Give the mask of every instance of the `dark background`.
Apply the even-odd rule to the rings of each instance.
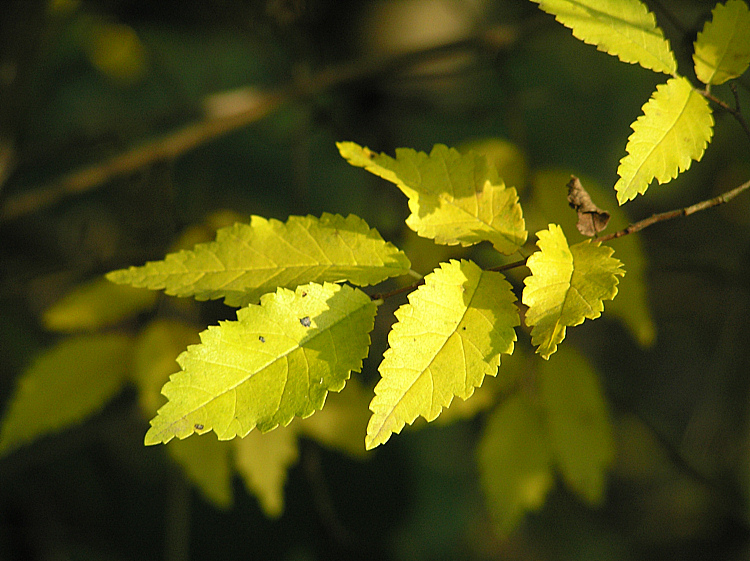
[[[455,146],[480,138],[504,138],[524,152],[531,171],[560,167],[612,187],[633,119],[663,76],[620,61],[578,41],[530,1],[338,2],[331,0],[13,1],[0,7],[0,205],[0,403],[6,403],[20,372],[58,337],[41,328],[40,313],[78,283],[117,268],[161,258],[183,229],[219,209],[283,219],[292,214],[355,213],[397,245],[405,240],[406,202],[393,187],[345,164],[334,142],[349,139],[390,154],[400,145],[428,151],[435,142]],[[190,559],[417,559],[632,560],[747,559],[750,554],[747,429],[750,287],[750,201],[746,193],[726,206],[650,228],[641,235],[648,258],[648,295],[657,331],[656,343],[644,349],[621,324],[606,317],[570,331],[569,338],[599,369],[617,429],[618,453],[604,506],[592,510],[559,486],[539,513],[531,514],[509,540],[495,537],[479,490],[473,452],[481,420],[404,432],[360,462],[305,441],[286,487],[286,510],[281,519],[271,522],[237,480],[232,510],[217,510],[191,489],[160,449],[141,446],[147,422],[133,413],[134,396],[126,391],[91,421],[0,458],[0,560],[104,560]],[[209,117],[211,95],[250,86],[261,101],[277,90],[287,97],[263,118],[165,158],[157,158],[78,191],[61,183],[68,173],[99,163]],[[717,110],[715,135],[704,159],[675,181],[651,189],[624,208],[632,220],[713,197],[747,180],[750,173],[750,143],[732,117]],[[649,2],[678,56],[682,73],[691,78],[690,46],[713,6],[708,1]],[[202,306],[205,324],[231,315],[218,303]],[[131,30],[138,41],[125,34],[97,43],[103,29]],[[750,108],[746,76],[738,84],[744,109]],[[42,188],[44,194],[19,211],[18,201]],[[398,48],[425,51],[406,61],[398,59]],[[363,378],[377,376],[373,350]],[[731,93],[724,85],[713,92],[733,104]],[[447,44],[438,61],[428,49]]]

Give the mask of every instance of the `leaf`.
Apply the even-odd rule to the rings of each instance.
[[[296,432],[288,429],[281,431],[275,431],[264,434],[257,432],[253,432],[244,437],[233,442],[235,449],[236,466],[244,481],[246,488],[258,498],[261,508],[268,517],[275,518],[282,514],[284,505],[284,485],[286,481],[288,470],[298,459],[298,450]]]
[[[520,323],[511,286],[500,273],[482,270],[472,262],[452,260],[425,277],[425,283],[409,295],[409,303],[400,307],[395,313],[397,321],[388,337],[390,345],[379,368],[382,377],[375,388],[375,397],[369,406],[373,414],[367,428],[366,448],[371,449],[386,442],[392,433],[399,433],[406,423],[410,424],[421,414],[428,422],[435,419],[444,407],[449,407],[455,395],[466,400],[483,381],[486,375],[495,376],[502,353],[512,354],[516,337],[514,327]]]
[[[713,116],[707,101],[700,93],[694,90],[686,78],[672,78],[665,84],[659,85],[649,101],[643,107],[643,114],[630,126],[633,130],[626,148],[628,155],[621,159],[618,174],[620,178],[615,186],[618,196],[618,202],[622,204],[645,192],[654,177],[662,184],[668,182],[690,167],[692,160],[700,160],[713,133]]]
[[[703,30],[698,33],[694,46],[694,52],[693,57],[696,75],[701,82],[708,84],[718,85],[743,74],[750,63],[750,11],[743,0],[730,0],[724,4],[717,4],[713,10],[713,20],[705,24]]]
[[[176,359],[187,346],[199,343],[200,339],[198,335],[199,329],[191,325],[179,321],[162,319],[153,321],[145,327],[137,337],[135,344],[131,377],[137,387],[139,400],[142,410],[147,418],[153,417],[164,400],[160,390],[177,367]]]
[[[433,239],[440,244],[466,246],[489,240],[497,250],[504,254],[513,254],[526,242],[527,234],[515,188],[507,188],[484,156],[471,152],[464,155],[443,145],[436,144],[429,155],[406,148],[397,149],[395,159],[383,154],[377,154],[352,142],[339,142],[337,146],[342,156],[355,166],[362,167],[374,174],[397,185],[408,198],[411,214],[405,223],[422,237]]]
[[[672,75],[676,74],[677,64],[668,42],[664,37],[662,30],[658,27],[654,16],[640,0],[532,0],[540,5],[542,10],[555,16],[556,20],[572,30],[574,36],[587,44],[594,45],[600,50],[617,57],[623,62],[636,63],[647,69]]]
[[[324,214],[320,218],[291,216],[286,223],[253,216],[250,225],[238,223],[231,227],[219,229],[215,242],[196,245],[194,249],[170,254],[162,261],[150,262],[143,266],[110,272],[106,278],[116,283],[165,290],[167,294],[178,296],[194,296],[199,300],[223,298],[228,305],[240,306],[257,301],[260,296],[279,287],[292,288],[303,284],[348,281],[358,286],[376,284],[390,277],[406,274],[411,266],[405,255],[391,244],[386,242],[361,219],[353,215],[344,218],[338,215]]]
[[[67,339],[39,355],[30,367],[21,375],[5,416],[0,434],[0,453],[4,453],[50,433],[57,432],[80,422],[96,413],[123,387],[129,367],[133,343],[130,337],[118,334],[88,335]]]
[[[568,195],[567,199],[570,206],[576,210],[578,217],[577,228],[581,234],[591,237],[595,236],[606,228],[610,218],[610,213],[602,210],[594,204],[589,194],[583,187],[579,178],[571,175],[571,180],[567,183],[568,191]]]
[[[539,408],[533,404],[525,394],[518,392],[510,397],[499,407],[489,417],[477,449],[480,479],[490,511],[501,535],[506,536],[515,528],[526,511],[539,509],[544,503],[546,497],[554,482],[552,467],[552,452]]]
[[[294,416],[306,417],[322,407],[328,391],[341,391],[351,371],[359,371],[370,344],[369,333],[373,328],[376,306],[366,294],[349,286],[326,283],[300,286],[294,292],[283,288],[262,297],[260,305],[250,305],[237,311],[237,321],[225,321],[202,332],[200,345],[192,346],[177,359],[183,370],[172,376],[161,392],[169,399],[152,421],[144,442],[148,445],[169,441],[174,437],[184,438],[195,432],[203,433],[213,429],[222,441],[246,435],[256,426],[264,432],[289,423]]]
[[[365,457],[366,452],[363,442],[369,417],[368,407],[370,400],[371,391],[364,388],[357,378],[353,377],[348,382],[344,391],[329,395],[324,408],[316,414],[304,419],[296,419],[293,425],[300,434],[312,439],[323,446],[359,458]]]
[[[539,250],[530,256],[526,263],[532,274],[524,279],[525,286],[522,300],[529,308],[526,314],[526,324],[532,327],[532,343],[538,346],[537,353],[547,360],[556,350],[559,343],[564,339],[567,327],[581,324],[586,318],[595,319],[601,315],[604,299],[612,300],[617,292],[618,276],[625,275],[620,261],[611,257],[613,250],[607,246],[600,246],[590,240],[569,247],[561,228],[551,223],[548,230],[542,230],[537,233]]]
[[[93,331],[122,321],[152,307],[156,301],[157,295],[151,291],[127,286],[115,285],[100,277],[76,287],[44,312],[42,319],[45,329],[58,332]]]
[[[607,471],[614,461],[615,453],[613,430],[608,415],[606,403],[596,373],[582,355],[570,347],[562,347],[554,360],[542,364],[538,375],[541,400],[545,408],[551,446],[554,452],[555,460],[568,486],[581,497],[593,504],[599,504],[604,496]]]
[[[220,508],[229,508],[232,503],[232,475],[230,459],[231,448],[227,443],[218,441],[213,435],[204,435],[203,437],[183,440],[174,440],[167,445],[167,451],[172,459],[182,467],[187,477],[211,503]]]
[[[621,278],[618,284],[618,297],[608,304],[607,313],[609,317],[615,316],[622,320],[639,343],[646,348],[654,342],[656,335],[656,328],[650,310],[647,294],[647,262],[640,232],[619,238],[616,243],[618,258],[627,265],[627,275]],[[561,192],[570,175],[570,170],[555,169],[537,171],[532,178],[533,189],[531,198],[525,202],[524,209],[530,229],[537,230],[545,227],[557,218],[564,232],[573,231],[575,220],[572,214],[568,211],[565,199]],[[585,182],[587,190],[595,200],[600,201],[609,206],[611,215],[609,228],[616,231],[625,228],[631,221],[627,215],[624,208],[616,205],[615,193],[610,188],[606,189],[591,178],[586,178]]]

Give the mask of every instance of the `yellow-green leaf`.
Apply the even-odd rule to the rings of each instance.
[[[430,154],[405,148],[397,149],[395,159],[383,154],[377,154],[352,142],[341,142],[336,144],[342,156],[355,166],[361,167],[397,185],[408,198],[411,213],[406,222],[409,227],[423,237],[432,239],[441,244],[466,246],[489,240],[497,250],[504,254],[514,254],[525,243],[527,235],[516,190],[505,186],[485,157],[472,152],[462,155],[457,150],[436,144]]]
[[[65,332],[96,330],[117,323],[152,307],[156,300],[158,294],[145,289],[116,285],[100,277],[78,286],[45,311],[42,317],[44,327],[50,331]]]
[[[130,337],[119,334],[81,336],[65,340],[41,354],[21,376],[16,389],[10,401],[0,432],[0,453],[19,447],[47,434],[59,431],[78,423],[97,412],[123,387],[130,364],[133,342]]]
[[[668,182],[690,167],[692,160],[700,160],[713,133],[713,115],[706,99],[692,87],[687,78],[672,78],[665,84],[659,85],[649,101],[643,107],[643,114],[630,126],[634,131],[629,138],[626,150],[628,154],[621,160],[618,169],[619,179],[615,186],[618,202],[622,204],[645,192],[654,178],[661,184]]]
[[[192,249],[170,254],[162,261],[150,262],[145,265],[111,272],[106,277],[116,283],[165,290],[167,294],[178,296],[194,296],[199,300],[225,298],[226,304],[240,306],[257,301],[261,295],[273,291],[278,287],[291,288],[312,282],[336,282],[347,281],[360,286],[375,284],[391,277],[407,273],[411,267],[408,258],[393,245],[384,241],[376,230],[372,229],[361,219],[353,215],[344,218],[338,215],[324,214],[320,218],[292,216],[285,223],[253,216],[249,225],[240,223],[218,230],[216,241],[197,245]]]
[[[183,440],[174,440],[168,444],[167,450],[171,458],[182,467],[189,481],[193,483],[209,501],[219,508],[228,508],[232,503],[232,476],[230,458],[231,447],[228,443],[218,441],[215,435],[205,435],[200,438],[195,438]]]
[[[540,409],[524,394],[519,392],[509,398],[500,406],[489,417],[477,450],[480,479],[489,509],[501,535],[506,536],[515,529],[525,512],[538,509],[543,505],[547,495],[554,483],[552,451]]]
[[[572,30],[574,36],[588,44],[595,45],[597,49],[618,57],[623,62],[636,63],[645,68],[658,72],[674,75],[677,67],[675,58],[662,31],[656,24],[655,18],[646,5],[638,0],[532,0],[540,5],[541,9],[555,16],[556,20]]]
[[[724,4],[717,4],[712,11],[713,19],[705,24],[703,30],[698,33],[694,46],[694,52],[693,57],[696,75],[701,82],[708,84],[718,85],[743,74],[750,63],[750,11],[746,3],[741,0],[729,0]]]
[[[143,329],[136,339],[133,357],[133,365],[131,376],[138,390],[139,402],[146,418],[152,418],[164,401],[160,391],[169,378],[178,368],[176,360],[188,345],[200,343],[199,329],[194,326],[175,320],[158,319],[152,322]]]
[[[306,417],[322,407],[328,391],[341,391],[352,371],[359,371],[369,348],[369,333],[373,328],[376,306],[366,294],[349,286],[326,283],[299,286],[295,291],[279,288],[276,293],[263,295],[260,305],[250,305],[237,311],[237,321],[225,321],[201,333],[201,344],[189,347],[177,360],[183,370],[172,376],[161,392],[170,400],[159,410],[145,439],[147,445],[170,441],[174,437],[184,438],[196,432],[203,433],[213,429],[221,440],[247,435],[255,426],[264,432],[289,423],[294,416]]]
[[[411,424],[419,415],[432,422],[456,396],[467,400],[487,375],[494,376],[500,363],[500,353],[512,354],[516,336],[514,328],[520,323],[511,286],[500,273],[482,270],[470,261],[450,261],[425,277],[425,283],[409,295],[409,303],[400,307],[395,313],[397,321],[389,335],[390,345],[379,368],[382,377],[375,388],[375,396],[369,407],[373,413],[367,428],[366,447],[370,449],[386,442],[392,433],[399,433],[406,423]]]
[[[567,327],[581,324],[586,318],[594,319],[600,316],[603,309],[603,299],[612,300],[617,292],[618,276],[625,275],[620,261],[612,257],[613,249],[588,240],[569,247],[561,228],[551,223],[548,230],[542,230],[537,233],[539,250],[529,257],[527,264],[532,274],[524,279],[525,286],[522,300],[529,308],[526,314],[526,324],[532,327],[532,343],[537,346],[537,353],[547,360],[555,352],[559,343],[564,339]]]
[[[234,441],[236,468],[243,479],[247,489],[256,496],[263,511],[268,517],[275,518],[281,515],[284,507],[284,486],[289,468],[297,461],[298,457],[297,437],[294,430],[288,429],[263,434],[256,431],[249,434],[244,438]]]
[[[621,261],[627,265],[627,275],[620,279],[618,286],[618,297],[608,304],[607,311],[608,316],[616,316],[622,320],[642,346],[649,346],[656,338],[656,327],[652,317],[647,294],[647,265],[645,252],[639,232],[618,239],[612,242]],[[532,230],[542,229],[553,221],[558,221],[564,232],[570,233],[571,241],[583,239],[576,231],[576,213],[570,209],[565,197],[565,186],[571,175],[570,170],[540,170],[533,175],[531,198],[525,202],[524,206],[527,223]],[[617,206],[615,195],[611,188],[605,189],[593,179],[581,177],[581,180],[595,203],[610,212],[611,217],[607,231],[613,232],[623,229],[631,222],[623,207]]]
[[[615,451],[613,431],[608,414],[606,403],[597,375],[582,355],[569,346],[563,346],[553,360],[541,364],[538,377],[541,399],[546,412],[545,416],[555,460],[567,485],[575,492],[590,503],[599,504],[603,498],[606,485],[606,472],[614,461]]]

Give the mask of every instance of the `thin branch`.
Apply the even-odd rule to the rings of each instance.
[[[158,162],[174,159],[208,142],[258,121],[276,111],[285,104],[317,94],[342,85],[403,70],[416,64],[437,59],[464,50],[502,50],[508,48],[521,38],[523,30],[513,26],[499,25],[482,31],[467,38],[413,52],[338,65],[321,71],[306,79],[299,79],[285,87],[258,94],[240,110],[227,115],[212,116],[106,160],[66,175],[45,186],[34,188],[8,199],[0,210],[0,222],[12,220],[54,205],[66,197],[94,190],[114,178],[126,175]]]
[[[750,180],[743,184],[723,194],[708,200],[703,201],[690,206],[679,209],[656,214],[650,217],[635,223],[631,224],[623,230],[596,238],[599,242],[604,242],[640,231],[656,223],[673,219],[680,216],[688,216],[697,212],[723,204],[728,202],[749,188],[750,188]]]
[[[735,108],[732,107],[724,101],[710,93],[708,90],[699,90],[702,95],[728,112],[734,117],[743,129],[750,140],[750,127],[747,121],[741,111],[737,89],[735,84],[730,84],[730,88],[735,98]]]

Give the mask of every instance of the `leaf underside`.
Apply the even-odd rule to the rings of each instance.
[[[694,46],[694,52],[693,57],[696,75],[700,81],[706,84],[718,85],[743,74],[750,63],[750,11],[746,3],[741,0],[730,0],[724,4],[717,4],[713,10],[713,20],[706,23],[702,31],[698,33]]]
[[[516,252],[526,242],[527,234],[516,190],[505,186],[484,156],[471,152],[464,154],[443,145],[435,145],[430,154],[405,148],[396,149],[396,159],[383,154],[377,154],[352,142],[337,143],[340,153],[351,164],[364,169],[395,184],[408,197],[411,214],[405,223],[419,235],[441,244],[466,246],[489,240],[499,252],[509,255]]]
[[[373,328],[376,306],[366,294],[349,286],[328,283],[299,286],[295,292],[280,287],[276,293],[263,295],[260,305],[250,305],[237,311],[237,321],[225,321],[201,333],[201,344],[192,346],[177,359],[183,370],[172,376],[161,392],[170,400],[158,411],[145,438],[147,445],[214,430],[221,440],[244,436],[257,426],[263,432],[289,423],[294,416],[305,417],[322,408],[328,391],[341,391],[352,371],[359,371],[370,344],[369,333]]]
[[[615,186],[618,202],[622,204],[645,192],[654,178],[661,184],[668,182],[690,167],[692,160],[700,160],[713,133],[713,116],[707,100],[693,88],[687,78],[674,78],[658,86],[651,98],[643,107],[643,113],[631,126],[634,131],[629,138],[626,150],[628,154],[621,160],[618,169],[619,179]]]
[[[525,286],[522,300],[529,308],[526,314],[526,324],[532,327],[532,343],[537,346],[537,353],[547,360],[555,352],[559,343],[564,339],[567,327],[581,324],[586,318],[594,319],[600,316],[603,309],[603,300],[612,300],[617,292],[618,276],[625,275],[620,261],[612,257],[613,251],[609,246],[600,246],[595,242],[588,240],[569,247],[561,228],[551,223],[548,230],[542,230],[537,233],[539,250],[531,255],[526,263],[532,274],[524,279]]]
[[[116,283],[163,290],[173,296],[193,296],[199,300],[224,298],[227,305],[238,306],[257,302],[259,297],[280,287],[292,289],[302,284],[347,281],[359,286],[376,284],[388,278],[408,273],[410,266],[408,258],[393,245],[384,241],[376,230],[372,229],[361,219],[353,215],[343,217],[324,213],[319,219],[311,216],[290,216],[286,223],[253,216],[249,225],[240,223],[218,230],[215,242],[196,245],[193,249],[170,254],[163,260],[108,273],[107,278]]]
[[[375,388],[375,396],[370,405],[373,414],[367,427],[366,448],[370,449],[386,442],[392,433],[399,433],[406,424],[411,424],[419,415],[432,422],[456,395],[465,400],[481,385],[486,375],[494,376],[500,363],[500,353],[512,354],[516,336],[514,328],[520,323],[511,286],[500,273],[482,270],[470,261],[453,261],[442,265],[425,278],[425,283],[409,295],[409,303],[402,306],[395,312],[397,322],[389,335],[389,345],[379,369],[382,377]]]
[[[658,72],[674,75],[677,69],[676,61],[669,44],[656,22],[654,15],[648,10],[647,6],[638,0],[532,0],[540,5],[542,10],[555,16],[556,20],[572,30],[574,36],[587,44],[595,45],[599,50],[618,57],[623,62],[636,63],[645,68]]]

